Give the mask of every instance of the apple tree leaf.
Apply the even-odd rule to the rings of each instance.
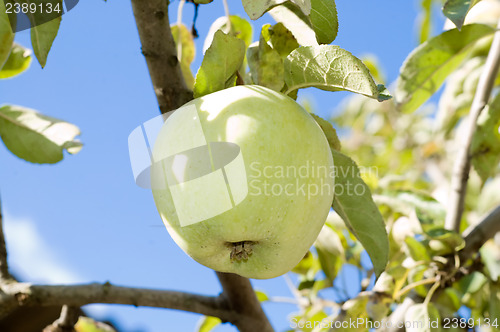
[[[179,25],[172,25],[171,30],[177,50],[178,50],[178,41],[180,36],[181,44],[181,59],[179,59],[180,64],[182,73],[185,81],[188,88],[192,89],[194,84],[194,78],[190,66],[195,56],[195,46],[192,35],[185,25],[181,24],[179,29]]]
[[[336,131],[334,127],[333,127],[331,123],[318,116],[314,114],[311,114],[323,131],[331,148],[335,150],[340,151],[341,149],[341,144]]]
[[[311,0],[311,10],[310,19],[312,27],[315,32],[317,41],[320,44],[329,44],[334,41],[337,35],[339,26],[336,5],[334,0]]]
[[[8,149],[17,156],[29,162],[36,163],[47,163],[51,164],[56,163],[63,159],[63,150],[67,150],[69,153],[74,154],[80,151],[82,144],[74,138],[80,134],[79,129],[75,125],[50,117],[41,114],[33,110],[18,106],[12,106],[8,105],[0,108],[0,136]]]
[[[451,20],[460,31],[464,23],[466,16],[472,7],[477,4],[481,0],[447,0],[444,5],[442,10],[445,16]]]
[[[116,332],[116,330],[110,326],[104,323],[96,321],[88,317],[86,317],[80,316],[77,322],[74,327],[75,332]]]
[[[42,68],[45,67],[48,55],[51,48],[54,40],[57,35],[61,20],[60,16],[50,21],[37,26],[31,27],[31,40],[33,49],[36,57]]]
[[[424,261],[428,262],[430,261],[430,257],[426,247],[420,242],[414,238],[409,236],[408,235],[405,239],[406,248],[408,249],[409,256],[415,261]]]
[[[294,36],[299,44],[305,46],[317,46],[318,44],[315,31],[314,30],[310,18],[296,6],[291,3],[287,2],[282,5],[273,8],[269,13],[278,23],[282,23]]]
[[[318,46],[307,46],[299,47],[290,54],[285,61],[285,82],[288,88],[287,94],[294,90],[302,88],[313,87],[329,91],[349,91],[364,95],[379,100],[384,100],[388,97],[381,93],[384,88],[376,84],[371,76],[369,71],[362,61],[354,56],[349,52],[337,46],[331,45],[320,45]]]
[[[331,228],[327,225],[324,225],[319,235],[314,244],[322,270],[331,283],[335,280],[345,260],[344,250],[339,235]]]
[[[500,124],[500,95],[497,95],[487,108],[479,115],[476,133],[475,131],[471,145],[471,154],[472,158],[471,162],[475,170],[477,171],[483,182],[496,174],[498,166],[500,162],[500,134],[499,130]]]
[[[203,317],[202,317],[198,324],[197,331],[200,332],[209,332],[211,331],[220,324],[223,322],[219,318],[210,316],[205,316]]]
[[[7,15],[4,1],[0,1],[0,69],[7,60],[9,56],[14,39],[15,35],[11,27],[8,15]]]
[[[237,37],[245,42],[247,48],[252,42],[252,37],[253,32],[252,25],[246,20],[240,17],[235,15],[231,15],[230,18],[232,33]],[[230,31],[227,16],[222,16],[215,20],[210,27],[204,42],[203,49],[204,53],[210,46],[213,40],[214,35],[216,31],[221,30],[228,35]]]
[[[395,98],[399,108],[405,112],[413,112],[426,101],[440,88],[447,76],[460,66],[463,61],[467,56],[470,49],[479,39],[493,33],[495,30],[487,25],[475,24],[463,26],[462,32],[455,28],[445,32],[427,41],[419,46],[411,52],[403,64],[400,73],[396,86]]]
[[[28,49],[14,42],[10,54],[7,60],[3,66],[0,70],[0,79],[10,78],[16,76],[20,74],[24,71],[29,68],[32,60],[31,54],[31,50]]]
[[[409,332],[432,332],[441,330],[441,324],[439,312],[435,306],[431,303],[421,303],[410,306],[405,315],[405,321],[414,322],[419,322],[416,324],[411,324],[405,329]],[[433,322],[437,322],[437,325]],[[430,324],[432,322],[435,324]]]
[[[490,278],[494,282],[498,282],[500,275],[500,263],[497,258],[497,249],[496,245],[492,242],[487,242],[480,248],[481,259],[488,273]],[[498,315],[494,317],[500,317],[500,315]],[[498,309],[500,310],[500,306]]]
[[[241,39],[226,34],[219,29],[214,35],[213,42],[206,52],[201,65],[196,76],[194,87],[194,97],[197,98],[207,94],[215,92],[235,85],[236,75],[242,64],[245,56],[245,44]]]
[[[261,34],[265,42],[269,44],[273,49],[277,51],[282,58],[286,58],[292,51],[299,47],[299,45],[296,39],[290,31],[282,23],[278,23],[272,26],[269,24],[264,25],[262,29]]]
[[[376,275],[379,276],[384,270],[387,264],[389,251],[389,243],[384,221],[379,211],[372,198],[370,190],[361,178],[358,166],[352,159],[337,151],[332,149],[332,153],[336,172],[335,185],[335,194],[332,207],[344,221],[346,225],[353,234],[361,243],[369,255],[372,261]]]
[[[255,290],[255,293],[259,302],[264,302],[269,300],[269,299],[268,295],[264,292],[263,291]]]
[[[281,4],[288,2],[306,15],[309,15],[311,11],[311,0],[242,0],[243,6],[246,12],[252,20],[255,20],[262,16],[265,13],[275,7]]]
[[[489,284],[490,288],[490,292],[489,311],[490,317],[500,317],[500,286],[496,283],[491,283]]]
[[[265,39],[264,34],[261,33],[259,43],[248,48],[247,57],[250,69],[250,74],[253,82],[256,84],[267,87],[278,92],[283,88],[284,82],[284,74],[283,59],[278,51],[270,46]],[[270,25],[264,25],[261,31],[266,31],[269,29]]]

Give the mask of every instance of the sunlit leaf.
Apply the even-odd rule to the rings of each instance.
[[[309,17],[304,14],[298,7],[290,3],[286,3],[276,7],[269,12],[276,21],[282,23],[294,36],[299,44],[305,46],[317,46],[316,34],[312,27],[312,25]]]
[[[463,62],[472,46],[481,38],[493,33],[494,29],[488,26],[479,24],[465,25],[461,32],[456,29],[446,31],[422,44],[412,51],[403,64],[397,83],[395,97],[400,109],[405,112],[413,112],[426,101],[440,88],[447,76],[451,73]]]
[[[337,46],[329,45],[321,45],[319,46],[307,46],[301,47],[295,50],[289,55],[285,61],[285,82],[288,88],[288,93],[294,90],[302,88],[313,87],[329,91],[349,91],[361,94],[376,99],[380,98],[379,88],[375,83],[368,70],[361,60],[355,57],[349,52]]]
[[[250,69],[250,73],[253,81],[256,84],[267,87],[278,92],[283,88],[284,82],[284,76],[283,59],[280,55],[277,50],[273,49],[266,41],[262,33],[259,42],[259,43],[250,47],[247,52],[247,57]],[[262,28],[263,32],[268,30],[270,26],[266,25]]]
[[[316,249],[322,270],[330,281],[333,282],[337,276],[345,260],[343,247],[340,239],[336,232],[329,228],[331,227],[324,225],[314,245]]]
[[[309,15],[311,11],[311,0],[242,0],[243,6],[246,12],[252,20],[254,20],[260,17],[265,13],[275,7],[279,5],[284,3],[289,2],[290,5],[295,7],[306,15]]]
[[[215,33],[213,41],[210,47],[206,52],[199,70],[196,76],[194,87],[194,97],[197,98],[207,94],[221,90],[235,85],[236,77],[237,72],[242,65],[245,54],[245,43],[241,40],[235,37],[226,34],[219,30]]]
[[[214,35],[216,31],[221,30],[228,35],[232,31],[233,35],[244,41],[247,48],[251,44],[252,40],[252,35],[253,31],[252,26],[248,21],[240,17],[235,15],[230,15],[231,26],[231,30],[228,23],[227,15],[220,17],[213,22],[207,34],[203,47],[203,53],[209,48],[212,43]]]
[[[481,258],[483,262],[491,280],[497,282],[499,278],[500,274],[500,260],[498,256],[498,249],[496,245],[490,242],[486,242],[480,249]]]
[[[171,26],[171,30],[174,41],[176,45],[176,49],[179,50],[178,46],[178,42],[179,36],[181,41],[181,55],[180,64],[184,79],[188,88],[192,89],[194,84],[194,78],[190,66],[195,56],[195,46],[191,32],[187,28],[183,23],[180,28],[176,25]]]
[[[408,249],[409,255],[414,261],[430,261],[430,257],[425,246],[420,242],[414,238],[410,237],[406,237],[405,242]]]
[[[4,65],[0,70],[0,79],[10,78],[18,75],[25,71],[30,65],[32,60],[31,55],[31,51],[16,43],[14,43],[12,47],[11,52],[7,60]]]
[[[63,159],[63,149],[73,154],[79,152],[82,146],[80,142],[74,139],[81,133],[75,125],[50,117],[41,114],[33,110],[17,106],[4,106],[0,108],[0,136],[8,149],[18,157],[33,163],[56,163]]]
[[[360,176],[358,167],[353,160],[339,152],[332,149],[332,153],[337,175],[335,179],[335,195],[333,203],[333,208],[345,222],[347,226],[361,243],[368,253],[372,261],[376,275],[379,276],[384,270],[388,260],[389,244],[384,221],[377,207],[373,201],[369,187],[363,181]]]
[[[338,21],[336,5],[334,0],[311,0],[311,10],[310,19],[312,27],[315,32],[318,43],[323,44],[329,44],[334,41],[337,35],[339,26]]]
[[[459,30],[461,29],[465,20],[467,14],[473,6],[477,4],[481,0],[447,0],[443,7],[443,11],[444,15],[450,19],[455,25]]]
[[[297,41],[291,32],[281,23],[278,23],[272,26],[269,24],[264,25],[261,32],[262,37],[272,48],[278,52],[281,57],[285,58],[294,50],[300,46]]]
[[[406,327],[406,332],[428,332],[441,331],[441,324],[439,312],[436,308],[432,303],[413,304],[407,311],[405,315],[405,321],[413,322]]]
[[[209,332],[222,323],[221,319],[220,318],[209,316],[206,316],[202,317],[198,324],[197,331],[200,332]]]
[[[265,292],[261,291],[255,290],[255,295],[256,293],[257,298],[260,302],[264,302],[269,300],[269,298],[267,294]]]
[[[487,108],[483,110],[478,119],[477,123],[478,125],[471,144],[471,154],[472,158],[471,162],[475,170],[477,171],[483,182],[497,173],[497,169],[500,162],[500,134],[499,130],[500,124],[500,95],[497,95]]]
[[[6,13],[5,5],[4,1],[0,1],[0,69],[8,59],[12,44],[13,43],[15,34],[12,30],[8,15]]]
[[[104,323],[96,321],[88,317],[86,317],[80,316],[74,328],[76,332],[115,332],[116,330],[110,326]]]

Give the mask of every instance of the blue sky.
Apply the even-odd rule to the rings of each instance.
[[[43,283],[107,281],[122,285],[181,290],[216,296],[221,290],[214,272],[190,259],[176,246],[162,225],[150,192],[135,185],[129,162],[127,142],[128,135],[135,127],[157,115],[158,110],[145,62],[141,54],[138,36],[129,1],[110,0],[106,3],[99,1],[82,1],[63,18],[60,31],[49,55],[46,68],[42,70],[35,59],[27,72],[13,79],[0,81],[0,104],[6,103],[27,106],[48,115],[66,120],[80,126],[84,148],[77,156],[67,156],[57,165],[33,165],[16,158],[0,143],[0,185],[10,263],[14,273],[24,280]],[[336,44],[358,56],[375,53],[384,68],[389,82],[394,80],[405,57],[416,45],[415,19],[418,5],[415,1],[388,0],[384,1],[352,0],[337,0],[340,28]],[[86,307],[99,317],[114,318],[122,331],[193,331],[200,316],[177,311],[128,307],[116,305],[93,305]],[[222,1],[216,0],[211,5],[201,6],[197,26],[200,38],[196,40],[197,53],[193,68],[197,69],[202,59],[201,50],[206,33],[212,21],[224,14]],[[300,98],[310,99],[320,115],[328,117],[346,93],[331,93],[309,89],[300,92]],[[288,327],[287,315],[296,310],[294,305],[269,303],[264,306],[275,328],[281,332]],[[291,296],[283,277],[253,282],[254,286],[274,296]],[[246,17],[240,1],[229,1],[230,13]],[[29,31],[22,31],[15,37],[19,43],[30,47]],[[254,23],[254,41],[262,24],[274,22],[266,15]],[[183,20],[190,26],[194,8],[187,3]],[[177,1],[171,1],[170,20],[176,21]],[[215,331],[236,331],[227,325]]]

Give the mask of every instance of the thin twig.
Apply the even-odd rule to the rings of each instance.
[[[470,148],[474,134],[476,130],[477,120],[481,112],[488,103],[500,65],[500,31],[496,31],[483,71],[480,76],[477,88],[467,120],[466,131],[464,135],[460,135],[459,140],[460,144],[458,154],[453,169],[453,173],[451,181],[451,188],[446,217],[445,224],[445,228],[459,232],[460,228],[460,223],[464,209],[464,204],[466,193],[467,182],[469,177],[471,156],[470,153]],[[500,20],[498,26],[500,29]]]
[[[232,35],[233,33],[233,29],[230,17],[230,13],[227,0],[222,0],[226,17],[228,26],[229,28],[229,34]]]
[[[439,280],[438,279],[437,277],[432,277],[434,278],[424,279],[420,280],[410,284],[405,287],[399,291],[395,297],[397,299],[408,293],[410,291],[419,286],[421,286],[435,283]]]
[[[61,310],[60,317],[54,322],[43,330],[43,332],[75,332],[74,326],[78,321],[81,311],[79,307],[64,305]]]
[[[183,9],[185,4],[185,0],[180,0],[179,2],[177,14],[177,57],[179,61],[182,61],[182,55],[183,51],[182,48],[181,33],[182,33],[181,29],[183,13]]]

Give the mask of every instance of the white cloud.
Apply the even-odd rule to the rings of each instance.
[[[52,284],[84,282],[83,278],[74,271],[64,264],[60,258],[39,234],[36,227],[35,223],[27,218],[16,218],[5,213],[3,218],[4,228],[8,253],[8,260],[11,271],[19,278],[27,282]]]

